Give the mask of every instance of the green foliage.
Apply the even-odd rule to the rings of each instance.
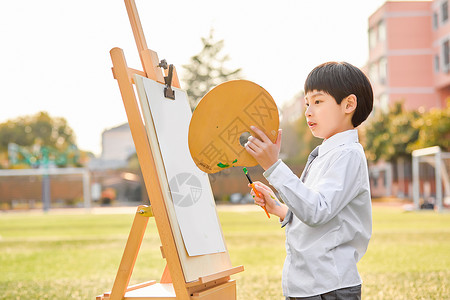
[[[209,36],[201,38],[203,44],[203,48],[200,53],[191,57],[189,64],[182,66],[185,70],[183,77],[184,87],[186,90],[189,97],[191,108],[194,109],[200,100],[209,90],[217,85],[226,81],[239,78],[241,75],[241,69],[229,70],[225,67],[225,63],[230,59],[228,55],[223,55],[222,52],[224,45],[224,40],[215,41],[213,35],[213,30],[211,30]]]
[[[411,151],[408,145],[416,142],[419,136],[419,129],[412,125],[420,119],[420,114],[416,111],[405,111],[401,102],[396,102],[386,114],[381,111],[377,111],[373,117],[369,121],[364,129],[365,137],[365,149],[368,159],[372,161],[377,161],[381,159],[388,161],[394,161],[400,157],[410,157]]]
[[[13,150],[13,157],[9,156],[10,164],[14,166],[19,165],[24,167],[28,166],[36,166],[42,163],[48,163],[49,160],[62,167],[69,165],[80,166],[78,162],[80,154],[75,144],[75,136],[73,130],[68,126],[67,121],[63,118],[52,118],[47,112],[40,112],[35,115],[20,117],[0,124],[0,153],[4,153]]]
[[[58,149],[64,149],[70,145],[75,144],[75,138],[73,130],[68,126],[67,121],[63,118],[53,118],[46,112],[40,112],[35,115],[20,117],[16,119],[10,120],[4,123],[0,124],[0,151],[6,151],[9,143],[14,143],[25,147],[32,146],[37,144],[43,146],[52,147]]]
[[[435,146],[440,146],[442,150],[447,152],[450,151],[450,100],[448,100],[446,108],[442,109],[432,108],[429,112],[425,113],[422,117],[413,124],[416,129],[420,131],[418,140],[414,143],[408,146],[410,151],[422,148],[430,147]]]
[[[0,292],[2,299],[90,299],[111,289],[120,261],[133,218],[133,214],[74,214],[49,212],[49,214],[25,213],[4,214],[0,220]],[[363,281],[363,299],[449,299],[450,290],[450,214],[438,214],[433,212],[405,213],[401,209],[373,206],[373,236],[366,254],[358,265]],[[236,207],[231,210],[219,206],[218,211],[233,266],[244,265],[245,271],[231,277],[237,280],[237,299],[284,299],[281,294],[281,274],[285,255],[284,230],[280,228],[277,218],[268,219],[259,207]],[[160,278],[166,262],[161,256],[158,232],[154,221],[150,219],[130,284],[134,284]]]

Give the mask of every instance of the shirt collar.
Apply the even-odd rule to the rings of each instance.
[[[346,144],[357,143],[359,142],[357,129],[352,129],[350,130],[344,131],[336,134],[329,138],[323,141],[323,142],[319,147],[319,151],[318,156],[320,156],[324,155],[331,150],[338,147]]]

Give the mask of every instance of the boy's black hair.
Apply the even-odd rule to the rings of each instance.
[[[305,82],[304,88],[305,94],[315,90],[325,92],[335,98],[336,101],[339,105],[343,99],[352,94],[354,94],[357,98],[357,106],[354,114],[352,118],[352,123],[354,127],[359,126],[369,115],[373,108],[373,92],[371,84],[365,74],[358,68],[346,62],[327,62],[315,67],[309,74]]]

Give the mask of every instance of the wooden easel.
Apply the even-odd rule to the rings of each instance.
[[[138,206],[112,290],[97,297],[96,300],[143,299],[196,299],[225,300],[236,299],[236,281],[230,279],[230,275],[243,271],[243,266],[235,267],[229,267],[229,254],[205,255],[189,259],[183,247],[182,240],[178,239],[179,233],[178,224],[173,224],[173,213],[164,198],[168,196],[163,191],[164,184],[162,177],[165,171],[161,169],[161,154],[152,143],[152,137],[148,136],[144,125],[133,85],[135,84],[133,76],[137,74],[163,84],[165,83],[157,53],[148,49],[134,0],[124,0],[144,72],[128,68],[122,48],[113,48],[110,52],[113,64],[113,75],[118,82],[145,183],[152,206]],[[159,284],[155,280],[132,286],[128,286],[149,219],[154,215],[162,245],[160,250],[167,263]],[[191,265],[217,263],[216,267],[219,271],[199,276],[197,280],[187,282],[183,272],[184,260],[192,261]],[[175,69],[173,69],[171,86],[180,88],[180,84]]]

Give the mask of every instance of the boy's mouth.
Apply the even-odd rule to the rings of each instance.
[[[310,128],[311,128],[315,127],[317,123],[309,121],[307,123]]]

